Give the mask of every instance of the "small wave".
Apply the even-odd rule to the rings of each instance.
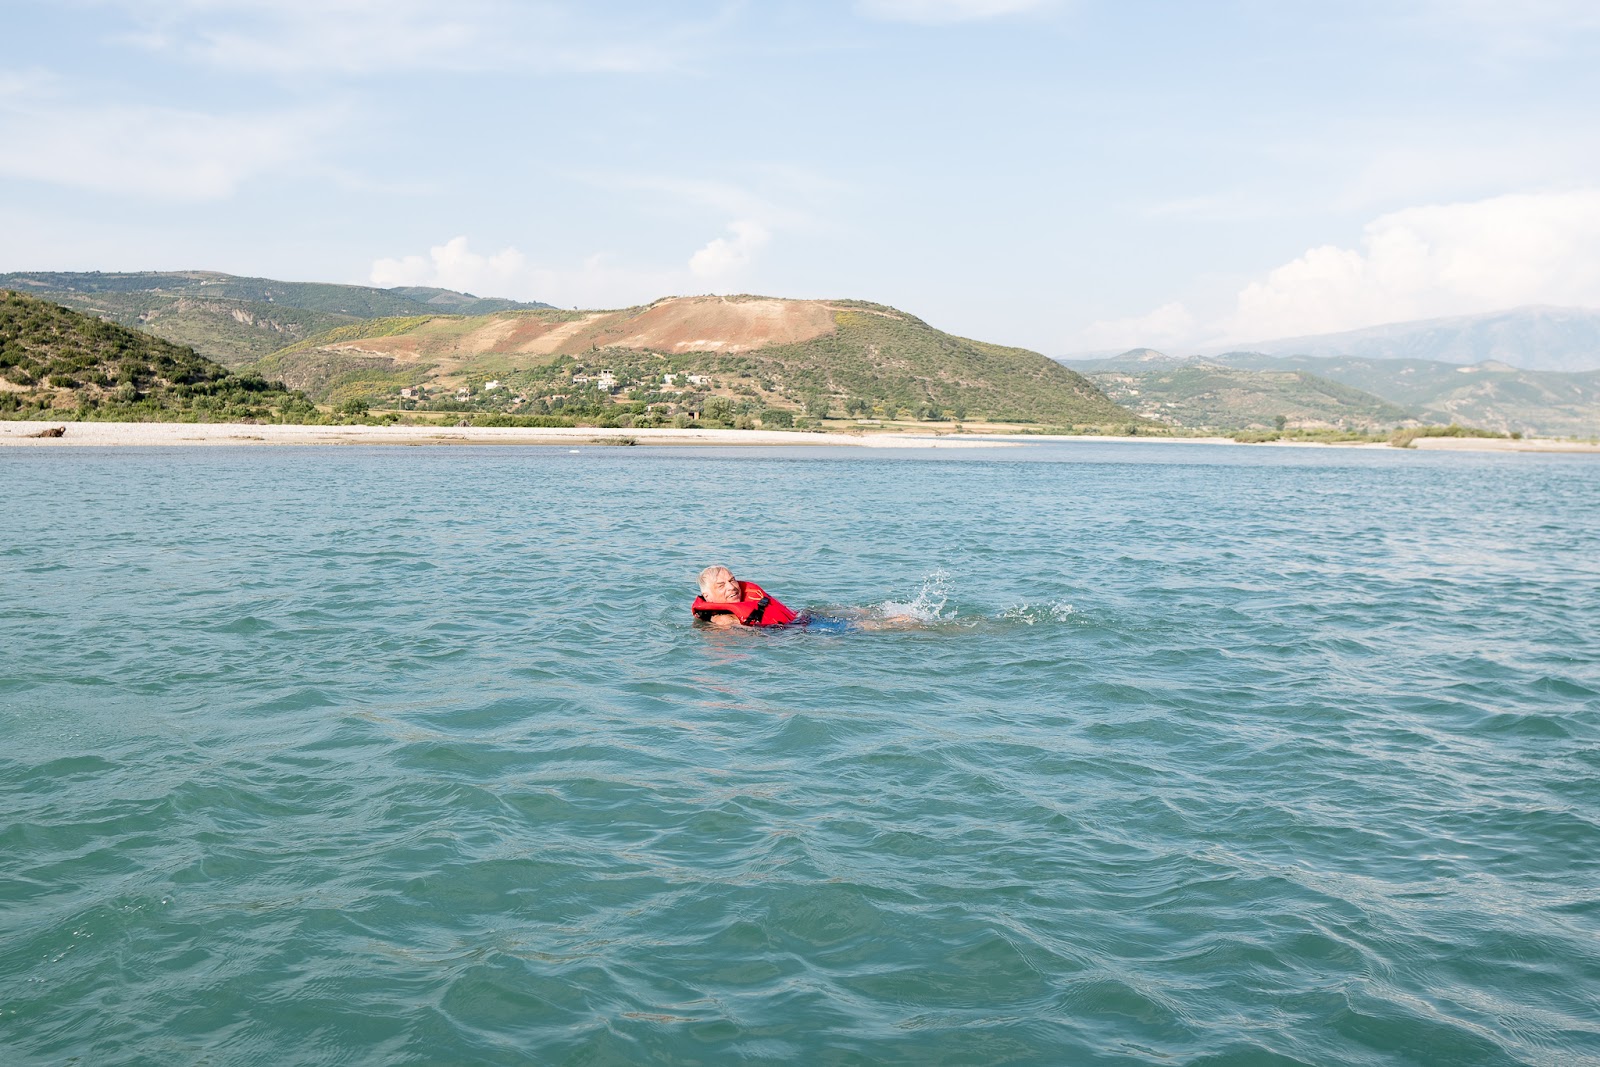
[[[1040,623],[1067,622],[1075,613],[1074,607],[1068,603],[1034,605],[1024,602],[1004,609],[997,617],[1003,621],[1032,625]]]

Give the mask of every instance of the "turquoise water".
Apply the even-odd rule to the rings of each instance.
[[[231,449],[0,451],[0,1043],[6,1063],[1595,1064],[1600,1055],[1600,466],[1591,458],[1135,445],[1128,443],[902,455],[814,449]],[[870,633],[710,632],[690,625],[693,574],[720,561],[797,607],[917,616],[917,628]]]

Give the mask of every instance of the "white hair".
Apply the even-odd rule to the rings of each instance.
[[[720,572],[732,575],[731,569],[723,565],[711,565],[701,571],[698,577],[698,583],[702,594],[709,592],[709,583],[713,576]]]

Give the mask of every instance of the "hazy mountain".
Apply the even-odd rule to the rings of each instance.
[[[1102,371],[1128,371],[1137,372],[1182,366],[1204,361],[1197,357],[1171,356],[1149,348],[1137,348],[1117,354],[1085,355],[1060,358],[1060,362],[1083,374]]]
[[[1249,412],[1255,425],[1271,413],[1334,425],[1350,425],[1350,418],[1370,417],[1379,424],[1404,419],[1436,424],[1458,423],[1491,430],[1549,436],[1594,436],[1600,433],[1600,371],[1573,373],[1524,370],[1496,360],[1466,366],[1433,360],[1326,356],[1283,356],[1254,352],[1225,352],[1212,357],[1177,358],[1142,349],[1112,357],[1062,362],[1093,379],[1111,398],[1151,417],[1176,418],[1181,425],[1229,427]],[[1294,382],[1293,373],[1338,385],[1393,407],[1391,411],[1363,410],[1357,399],[1329,396],[1332,406],[1315,398],[1315,382]],[[1225,381],[1224,373],[1264,376]]]
[[[116,273],[28,272],[0,275],[0,288],[19,291],[186,346],[227,366],[239,367],[295,342],[347,324],[383,317],[426,314],[483,315],[511,309],[545,308],[550,305],[480,297],[437,288],[407,287],[389,289],[232,276],[215,271]]]
[[[1395,323],[1337,333],[1274,340],[1227,347],[1271,355],[1342,356],[1369,359],[1410,359],[1469,365],[1493,360],[1528,370],[1572,372],[1600,370],[1600,310],[1535,306],[1485,314]],[[1202,355],[1216,355],[1226,349],[1202,349]]]
[[[1303,372],[1359,390],[1407,411],[1423,422],[1446,423],[1454,421],[1487,429],[1557,436],[1594,436],[1600,430],[1600,311],[1572,308],[1530,307],[1489,314],[1398,323],[1328,335],[1282,339],[1229,350],[1206,350],[1200,355],[1170,356],[1147,348],[1061,360],[1064,364],[1095,378],[1116,399],[1124,399],[1123,389],[1141,389],[1141,411],[1151,410],[1152,395],[1136,381],[1113,385],[1101,376],[1109,372],[1138,378],[1185,367],[1221,366],[1261,373]],[[1224,425],[1246,408],[1262,410],[1271,405],[1272,383],[1260,381],[1239,385],[1226,402],[1212,403],[1202,396],[1164,399],[1193,424]],[[1193,373],[1177,380],[1193,383],[1205,376]],[[1246,404],[1243,397],[1254,389],[1256,396]],[[1286,405],[1294,398],[1285,394],[1279,402]]]
[[[1075,368],[1126,366],[1129,360],[1145,356],[1182,359],[1218,356],[1230,351],[1247,351],[1271,355],[1346,356],[1367,359],[1416,359],[1458,364],[1472,364],[1493,360],[1524,369],[1569,372],[1600,370],[1600,309],[1533,306],[1484,314],[1392,323],[1357,330],[1186,350],[1173,358],[1143,347],[1120,353],[1113,350],[1080,351],[1057,358]]]
[[[432,287],[396,287],[381,291],[400,296],[432,308],[454,314],[481,315],[505,310],[547,308],[553,306],[540,302],[521,302],[505,298],[484,298],[452,290]]]

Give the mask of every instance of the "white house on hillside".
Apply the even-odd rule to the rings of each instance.
[[[616,390],[618,379],[612,370],[603,370],[594,375],[582,374],[576,374],[572,376],[573,385],[581,385],[592,384],[597,388],[609,392]]]

